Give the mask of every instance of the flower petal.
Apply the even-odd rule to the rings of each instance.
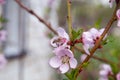
[[[88,55],[82,54],[80,58],[80,61],[83,62],[87,56]]]
[[[68,40],[69,40],[69,36],[68,35],[63,28],[59,27],[57,30],[57,32],[59,36],[67,39]]]
[[[97,34],[98,32],[99,31],[95,28],[92,28],[88,31],[93,34]]]
[[[76,68],[77,64],[77,60],[74,58],[70,58],[69,62],[70,64],[71,69],[72,68]]]
[[[54,37],[50,40],[50,44],[54,47],[57,47],[56,43],[53,42],[59,38],[59,37],[56,36]]]
[[[103,70],[102,69],[99,73],[99,75],[103,77],[107,77],[108,73],[107,71]]]
[[[109,0],[109,5],[111,9],[113,5],[113,2],[116,0]]]
[[[118,79],[116,80],[120,80],[120,72],[119,72],[116,77]]]
[[[91,28],[89,31],[92,35],[92,36],[95,40],[97,36],[98,38],[100,36],[99,31],[95,28]]]
[[[65,73],[69,70],[69,66],[66,62],[66,64],[62,64],[59,69],[61,72],[62,73],[64,74]]]
[[[71,50],[69,49],[65,49],[64,52],[67,56],[71,57],[75,57],[74,56]]]
[[[65,55],[66,55],[64,51],[65,49],[65,47],[64,46],[60,46],[60,47],[55,48],[53,52],[58,56],[61,57]]]
[[[116,13],[117,18],[120,19],[120,9],[118,9]]]
[[[83,32],[82,37],[83,38],[92,38],[92,34],[89,32]]]
[[[120,18],[117,23],[117,26],[120,27]]]
[[[102,64],[101,67],[101,69],[107,71],[108,72],[112,72],[111,66],[107,64]]]
[[[88,55],[90,55],[89,48],[91,47],[88,45],[83,45],[83,48]]]
[[[49,62],[49,65],[54,68],[58,68],[61,64],[62,63],[59,57],[55,56],[56,57],[51,58]]]

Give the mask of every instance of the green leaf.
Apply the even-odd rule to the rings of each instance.
[[[117,65],[115,64],[111,64],[112,69],[113,73],[118,73],[119,70]]]
[[[90,62],[85,62],[85,64],[84,62],[82,66],[84,67],[87,67],[89,63]]]
[[[65,78],[65,79],[62,80],[69,80]]]
[[[68,79],[71,80],[72,80],[71,74],[67,73],[65,74]]]
[[[112,43],[113,42],[113,38],[111,37],[107,37],[106,39],[102,41],[102,45],[106,45],[108,43]]]
[[[81,35],[83,31],[83,29],[78,29],[76,32],[73,28],[72,30],[72,40],[74,40],[78,38],[80,35],[81,37]]]
[[[95,23],[95,25],[94,25],[97,29],[101,28],[101,26],[102,18],[99,18]]]

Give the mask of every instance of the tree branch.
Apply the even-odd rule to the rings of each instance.
[[[36,17],[39,21],[45,25],[45,26],[55,34],[57,34],[57,32],[52,28],[51,24],[47,22],[39,16],[32,10],[28,8],[22,3],[21,2],[20,0],[15,0],[18,5],[29,13]]]
[[[83,64],[88,62],[93,55],[95,51],[96,51],[100,44],[100,43],[106,34],[107,34],[113,23],[113,22],[117,20],[116,13],[116,12],[120,5],[120,2],[119,2],[116,7],[111,18],[106,26],[104,31],[97,42],[96,42],[95,46],[91,49],[90,54],[91,55],[88,55],[84,61],[79,65],[78,66],[79,71],[78,71],[76,75],[75,74],[76,78],[77,78],[77,77],[82,70],[83,66]]]
[[[67,4],[68,12],[67,20],[68,22],[68,27],[70,39],[72,39],[72,24],[71,11],[71,0],[67,0]]]
[[[93,55],[91,58],[92,58],[99,61],[109,64],[113,64],[113,62],[111,61],[109,61],[105,59],[98,57]],[[88,54],[82,49],[77,46],[74,47],[74,48],[84,54],[88,56]]]

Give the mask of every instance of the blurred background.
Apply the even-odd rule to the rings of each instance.
[[[52,48],[50,45],[50,40],[54,34],[49,30],[45,27],[45,25],[39,22],[36,18],[25,11],[19,7],[17,3],[13,0],[5,0],[4,4],[0,5],[0,15],[7,20],[5,21],[7,22],[1,22],[1,26],[7,31],[7,40],[3,43],[2,50],[7,60],[7,64],[4,68],[0,70],[0,80],[63,80],[63,76],[56,71],[50,67],[48,63],[50,58],[53,56],[52,52]],[[74,29],[83,28],[84,30],[88,30],[92,27],[101,28],[105,27],[105,26],[110,18],[114,9],[114,5],[112,9],[109,6],[109,0],[72,0],[72,17],[73,25]],[[51,23],[52,27],[55,29],[58,27],[62,27],[67,30],[67,20],[66,22],[67,13],[66,0],[19,0],[23,3],[29,8],[30,8],[41,17],[47,21]],[[103,58],[114,61],[116,63],[120,63],[119,60],[120,56],[119,51],[120,53],[120,44],[118,44],[120,35],[120,33],[119,35],[120,29],[117,28],[116,23],[115,23],[109,33],[110,37],[108,37],[109,39],[109,43],[104,46],[101,50],[97,50],[100,51],[95,54],[96,55]],[[99,68],[100,61],[94,60],[92,58],[90,66],[84,70],[81,74],[79,80],[98,80]],[[79,52],[75,52],[78,53],[76,56],[78,59],[79,62],[81,53]]]

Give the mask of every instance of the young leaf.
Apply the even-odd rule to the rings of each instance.
[[[87,67],[89,63],[90,62],[86,62],[85,64],[84,62],[82,66],[84,67]]]
[[[73,28],[72,30],[72,40],[75,40],[76,39],[82,34],[83,30],[84,29],[78,29],[76,32]]]
[[[102,18],[99,18],[95,23],[94,27],[95,26],[98,30],[101,26]]]

